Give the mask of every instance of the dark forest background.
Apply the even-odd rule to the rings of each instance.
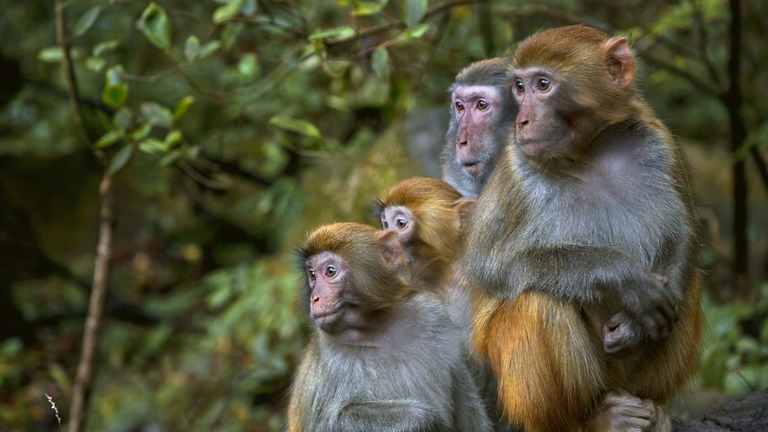
[[[676,405],[676,415],[696,416],[698,399],[729,397],[768,387],[768,103],[768,2],[761,0],[566,0],[560,1],[364,0],[84,0],[28,1],[0,0],[0,430],[177,431],[272,431],[282,429],[285,392],[308,332],[292,251],[311,227],[338,220],[375,222],[369,204],[386,186],[411,175],[439,176],[439,156],[449,113],[447,89],[458,71],[473,60],[510,54],[518,41],[541,28],[580,23],[630,37],[640,60],[640,81],[650,101],[683,144],[694,168],[703,235],[700,262],[705,287],[706,341],[693,391]],[[58,407],[60,427],[47,395]]]

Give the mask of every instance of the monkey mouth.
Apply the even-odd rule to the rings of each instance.
[[[549,141],[533,140],[527,140],[525,141],[520,141],[518,142],[521,147],[526,154],[531,155],[536,155],[542,153],[548,149],[549,145]]]
[[[473,177],[478,175],[482,172],[483,166],[483,162],[479,161],[471,161],[467,162],[462,162],[462,168],[464,172]]]
[[[323,328],[328,326],[332,324],[337,321],[339,314],[340,316],[341,311],[337,309],[332,310],[316,312],[311,313],[312,318],[319,327]]]

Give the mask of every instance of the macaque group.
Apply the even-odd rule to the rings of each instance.
[[[451,88],[451,118],[444,144],[442,180],[419,177],[405,180],[383,192],[377,202],[381,229],[355,223],[325,225],[309,235],[299,251],[310,318],[315,329],[294,380],[288,413],[289,431],[483,431],[506,424],[523,431],[671,431],[671,422],[663,404],[681,391],[696,369],[702,330],[699,281],[696,272],[697,235],[694,197],[688,167],[680,147],[636,87],[634,54],[626,37],[611,37],[593,28],[578,25],[539,31],[520,43],[511,58],[484,59],[461,70]],[[490,383],[496,388],[489,394],[484,388]],[[504,421],[493,417],[497,409]]]

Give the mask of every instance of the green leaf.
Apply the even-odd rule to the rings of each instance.
[[[309,40],[328,39],[340,40],[353,37],[356,33],[356,31],[353,27],[349,26],[341,26],[333,28],[318,31],[310,35]]]
[[[165,136],[164,142],[169,150],[171,148],[182,140],[183,136],[181,131],[177,129],[173,129]]]
[[[174,109],[173,115],[173,119],[176,120],[182,117],[187,112],[189,108],[194,102],[195,98],[192,96],[186,96],[179,101]]]
[[[96,45],[93,50],[93,56],[99,56],[118,47],[120,45],[121,41],[117,39],[105,41]]]
[[[201,58],[205,58],[211,55],[221,47],[221,42],[217,40],[209,42],[202,46],[200,50],[199,57]]]
[[[421,21],[424,17],[427,11],[428,5],[428,0],[405,0],[405,13],[404,20],[407,26],[411,27],[415,25]]]
[[[242,4],[242,0],[226,0],[225,4],[214,11],[212,18],[214,23],[219,24],[225,21],[231,20],[238,12]]]
[[[255,54],[251,53],[246,53],[248,54],[243,55],[238,63],[238,72],[243,76],[247,78],[251,78],[256,75],[257,70],[258,66]]]
[[[353,15],[360,16],[366,16],[373,15],[377,13],[381,12],[388,2],[388,0],[387,0],[377,2],[375,1],[363,1],[357,4],[353,11]]]
[[[243,4],[241,7],[241,11],[244,16],[253,17],[256,13],[258,8],[257,1],[255,0],[244,0]]]
[[[133,113],[131,109],[127,107],[121,107],[113,116],[112,125],[116,128],[124,131],[129,127],[133,119]]]
[[[130,134],[130,138],[134,141],[138,141],[142,140],[148,136],[152,129],[152,124],[148,123],[144,123]]]
[[[38,59],[41,61],[51,63],[56,63],[61,62],[63,56],[61,48],[57,46],[52,47],[48,47],[41,50],[38,54]]]
[[[108,168],[108,171],[112,174],[117,172],[124,167],[131,158],[133,153],[134,145],[126,145],[118,151],[112,159]]]
[[[105,148],[110,146],[122,138],[123,134],[121,130],[110,130],[99,138],[94,145],[98,148]]]
[[[76,38],[86,33],[95,22],[99,15],[101,10],[101,6],[94,6],[89,9],[86,13],[82,15],[76,24],[73,31],[73,37]]]
[[[417,39],[421,37],[430,27],[431,26],[427,23],[423,23],[407,30],[408,35],[412,38]]]
[[[98,73],[104,68],[106,64],[105,60],[99,57],[89,57],[85,62],[85,67],[93,72]]]
[[[102,101],[109,106],[113,108],[117,108],[124,104],[127,98],[128,92],[128,86],[124,83],[118,83],[116,84],[109,84],[105,85],[101,95]]]
[[[9,357],[17,354],[23,350],[24,345],[20,339],[16,337],[13,337],[0,342],[0,357]]]
[[[197,57],[200,51],[200,42],[196,35],[192,35],[187,38],[185,43],[184,54],[188,62],[193,62]]]
[[[319,130],[315,125],[308,121],[281,116],[275,116],[270,119],[269,123],[282,129],[288,130],[299,134],[314,138],[320,138],[321,134]]]
[[[146,153],[155,153],[166,152],[167,150],[166,144],[164,142],[154,138],[147,138],[138,143],[139,150]]]
[[[173,122],[173,116],[168,108],[154,102],[146,102],[141,104],[141,112],[151,125],[170,128]]]
[[[124,104],[127,98],[128,92],[128,88],[127,84],[123,82],[121,75],[122,69],[119,65],[108,69],[105,75],[105,86],[102,92],[102,101],[110,107],[117,108]]]
[[[377,76],[382,77],[386,76],[388,69],[389,57],[389,53],[385,47],[379,46],[372,52],[371,61],[371,65],[372,69]]]
[[[138,23],[138,27],[152,44],[161,49],[166,50],[170,47],[171,33],[170,23],[164,9],[152,1],[144,10]]]

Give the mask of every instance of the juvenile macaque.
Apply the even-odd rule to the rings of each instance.
[[[305,290],[308,294],[309,314],[315,325],[315,332],[308,345],[292,386],[288,417],[289,431],[487,431],[490,426],[476,389],[463,360],[459,332],[448,317],[442,301],[437,294],[413,284],[406,265],[403,251],[395,234],[356,223],[338,223],[321,227],[310,234],[298,252],[306,277]]]
[[[451,118],[442,154],[443,162],[443,179],[454,187],[463,195],[469,197],[476,197],[489,177],[508,139],[517,111],[517,103],[511,89],[507,74],[510,59],[501,57],[474,62],[462,70],[449,90],[451,97]]]
[[[488,357],[497,378],[501,403],[508,417],[529,431],[572,430],[607,430],[600,402],[622,392],[653,401],[656,418],[650,427],[669,431],[669,419],[660,404],[682,388],[696,367],[702,322],[698,281],[695,275],[696,223],[690,176],[680,148],[634,84],[635,59],[626,37],[608,38],[603,32],[583,26],[572,26],[538,32],[521,43],[513,56],[510,81],[520,108],[515,121],[515,132],[481,194],[469,223],[461,268],[475,294],[473,338],[478,351]],[[638,418],[647,418],[647,407],[637,406]]]
[[[475,199],[466,199],[451,185],[441,180],[427,177],[418,177],[405,180],[393,186],[381,195],[377,203],[382,228],[396,233],[406,252],[407,264],[413,273],[425,287],[441,292],[449,289],[455,273],[454,266],[463,243],[463,231],[475,202]]]

